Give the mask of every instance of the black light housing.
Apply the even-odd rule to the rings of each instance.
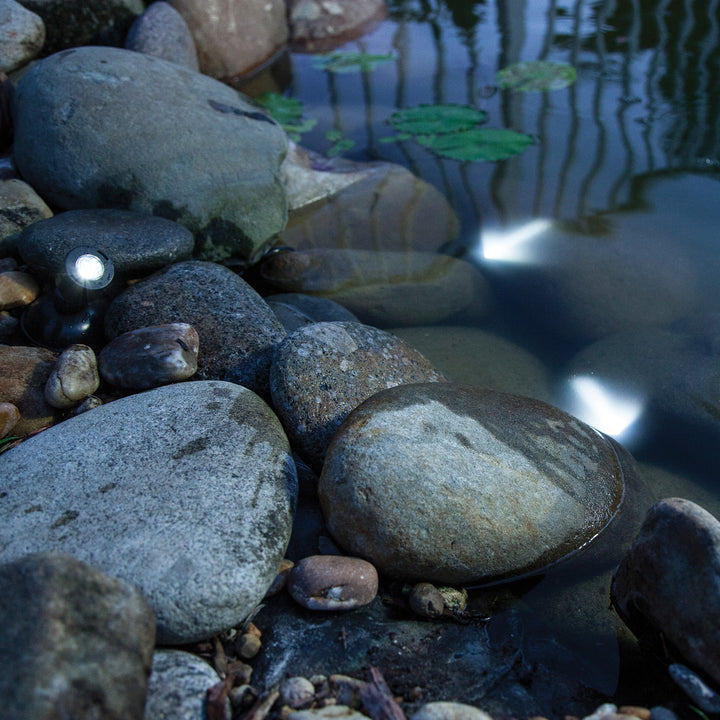
[[[110,285],[114,276],[114,267],[110,257],[96,248],[82,246],[72,249],[65,258],[64,272],[56,274],[54,293],[42,296],[28,307],[21,317],[21,327],[25,335],[34,343],[51,349],[60,350],[74,343],[83,343],[93,347],[99,346],[104,341],[103,316],[109,300],[102,291]]]

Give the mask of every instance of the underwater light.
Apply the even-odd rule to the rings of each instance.
[[[489,261],[518,262],[530,262],[538,256],[534,244],[541,235],[553,225],[549,219],[535,219],[517,227],[504,230],[486,230],[481,233],[479,250],[482,259]]]
[[[108,300],[100,291],[110,284],[114,276],[114,265],[109,257],[95,248],[77,247],[69,252],[65,259],[64,272],[56,274],[54,292],[42,296],[27,308],[21,318],[21,326],[25,335],[34,343],[48,348],[60,350],[74,343],[80,342],[93,346],[101,342],[103,338],[102,319]]]
[[[625,434],[641,415],[643,410],[643,402],[641,398],[617,387],[612,387],[606,382],[590,376],[573,376],[569,381],[572,396],[569,411],[580,419],[604,433],[618,439]]]

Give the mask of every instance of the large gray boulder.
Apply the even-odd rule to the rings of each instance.
[[[296,493],[296,476],[286,437],[275,415],[257,395],[236,384],[209,381],[176,384],[120,399],[65,421],[30,439],[0,457],[0,561],[12,561],[29,552],[62,551],[140,587],[156,614],[159,643],[187,643],[207,638],[242,621],[262,599],[276,575],[289,540]]]
[[[155,638],[155,619],[147,602],[137,588],[107,575],[67,555],[56,553],[41,553],[23,557],[0,567],[0,612],[4,621],[0,624],[0,704],[4,717],[16,720],[38,720],[112,718],[118,720],[135,720],[142,717]]]
[[[320,499],[330,532],[346,551],[374,562],[378,570],[394,577],[463,584],[514,578],[540,570],[593,541],[611,523],[624,499],[624,476],[612,440],[568,414],[542,402],[477,387],[442,382],[399,386],[377,393],[350,414],[335,435],[328,450],[319,483]]]
[[[15,160],[21,173],[46,201],[65,209],[112,207],[159,215],[182,223],[196,235],[199,251],[208,259],[233,256],[254,257],[284,225],[287,216],[285,195],[278,171],[287,148],[287,139],[280,126],[224,84],[176,64],[152,56],[116,48],[82,47],[53,55],[37,64],[22,78],[15,95]]]

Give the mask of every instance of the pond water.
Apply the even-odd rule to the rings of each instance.
[[[460,219],[461,231],[442,250],[470,261],[490,280],[495,300],[493,312],[471,321],[475,327],[495,333],[529,351],[547,368],[549,400],[619,439],[639,461],[655,497],[677,495],[693,499],[718,516],[720,505],[716,479],[720,461],[720,305],[717,219],[720,207],[720,0],[626,0],[594,2],[559,0],[412,0],[389,2],[390,16],[368,34],[338,50],[392,55],[394,59],[365,72],[337,74],[318,69],[311,55],[293,53],[287,94],[302,101],[306,114],[319,120],[302,138],[302,145],[322,153],[330,150],[329,130],[355,143],[344,155],[355,160],[387,160],[404,165],[446,195]],[[537,617],[555,632],[569,631],[586,665],[574,669],[606,693],[623,686],[623,639],[606,616],[609,571],[599,578],[570,577],[576,568],[559,580],[545,580],[523,596],[525,617]],[[382,139],[396,134],[387,121],[396,109],[443,102],[467,105],[487,112],[486,127],[505,128],[532,135],[533,143],[517,156],[497,162],[466,162],[440,157],[411,139],[390,144]],[[498,88],[497,71],[520,61],[566,62],[577,70],[577,81],[566,88],[542,92],[519,92]],[[478,358],[466,344],[453,365],[470,378]],[[445,325],[449,345],[457,320]]]

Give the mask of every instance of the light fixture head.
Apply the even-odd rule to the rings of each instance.
[[[109,285],[114,275],[114,267],[110,258],[98,249],[89,247],[77,247],[70,251],[65,258],[65,273],[78,286],[91,290],[99,290]]]

